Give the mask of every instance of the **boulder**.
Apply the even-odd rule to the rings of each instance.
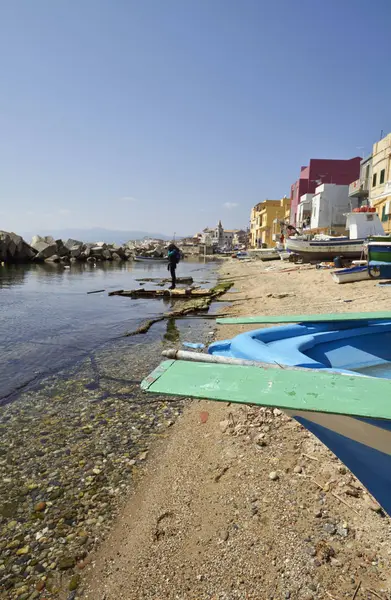
[[[103,253],[103,248],[99,246],[93,246],[91,249],[91,255],[97,257],[102,257]]]
[[[97,247],[101,247],[99,248],[105,249],[107,248],[107,244],[104,242],[98,242],[94,245]]]
[[[49,244],[44,241],[40,241],[34,244],[33,248],[37,251],[36,260],[44,260],[54,255],[58,255],[58,251],[56,242]]]
[[[50,263],[56,263],[60,262],[60,257],[56,254],[52,256],[46,259],[45,258],[45,262]]]
[[[24,241],[22,237],[12,232],[0,231],[0,261],[7,263],[22,263],[31,261],[35,257],[36,251]]]
[[[123,259],[115,252],[114,251],[111,255],[112,260],[116,261],[120,261]]]
[[[66,249],[67,247],[70,251],[73,247],[78,246],[82,247],[83,246],[83,242],[76,240],[72,239],[68,239],[65,243]]]
[[[70,249],[70,254],[71,258],[75,258],[77,259],[81,256],[82,250],[82,246],[76,245],[71,248]]]
[[[107,260],[111,260],[111,252],[107,249],[103,249],[102,253],[102,257]]]
[[[60,239],[56,241],[58,251],[58,255],[61,257],[68,256],[69,254],[69,249],[65,246],[64,242]]]

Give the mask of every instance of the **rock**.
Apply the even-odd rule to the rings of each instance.
[[[19,556],[25,555],[29,553],[30,549],[31,548],[27,545],[17,550],[16,555]]]
[[[302,469],[303,470],[301,466],[300,465],[296,465],[298,466],[295,466],[294,471],[294,473],[298,473],[296,474],[302,473]]]
[[[55,242],[57,246],[57,252],[60,257],[64,257],[69,255],[69,249],[65,246],[64,242],[60,239],[59,239]]]
[[[54,255],[46,259],[45,260],[46,263],[56,263],[60,262],[60,257],[56,254],[54,254]]]
[[[69,249],[71,258],[78,258],[81,256],[82,250],[82,246],[78,245],[75,245]]]
[[[229,427],[230,423],[229,420],[221,420],[219,424],[221,432],[224,433],[226,432]]]
[[[148,455],[148,451],[143,451],[145,452],[140,453],[138,457],[139,460],[141,461],[146,460],[146,459]]]
[[[120,256],[115,252],[114,251],[111,255],[112,260],[116,261],[120,261],[122,260]]]
[[[201,411],[199,417],[200,415],[200,422],[203,424],[207,422],[209,417],[209,413],[206,411]]]
[[[0,231],[0,262],[13,264],[14,263],[25,263],[31,261],[35,256],[37,252],[23,240],[23,238],[11,232]]]
[[[67,570],[72,568],[75,566],[76,562],[74,558],[70,556],[63,556],[58,562],[58,568],[61,570]]]
[[[343,524],[338,526],[336,532],[336,533],[342,537],[347,537],[348,535],[349,530],[345,523]]]
[[[382,512],[382,508],[381,508],[380,504],[379,504],[373,500],[368,496],[364,496],[365,503],[370,510],[373,510],[373,512],[378,512],[378,513]]]
[[[46,502],[42,501],[37,504],[36,504],[34,509],[36,512],[40,512],[45,510],[47,505],[46,506]]]
[[[76,590],[78,587],[80,583],[80,575],[78,574],[76,574],[72,576],[72,577],[69,584],[69,590],[72,591]]]
[[[273,481],[275,481],[279,479],[279,474],[278,476],[277,472],[273,471],[269,473],[269,479]]]
[[[323,527],[324,531],[325,531],[331,535],[333,535],[335,534],[337,530],[336,526],[332,523],[325,523]]]
[[[111,260],[111,254],[109,250],[108,249],[104,249],[102,253],[102,257],[107,260]]]
[[[49,244],[44,241],[41,241],[36,243],[33,247],[37,252],[35,259],[39,261],[42,260],[42,261],[51,257],[58,254],[57,244],[53,240],[53,243]]]
[[[69,251],[73,248],[76,247],[80,247],[80,249],[83,245],[83,242],[76,240],[70,238],[70,239],[67,240],[64,245]]]
[[[314,557],[316,556],[316,550],[313,546],[309,546],[305,548],[305,551],[309,556]]]
[[[344,490],[344,493],[347,495],[358,498],[359,496],[360,498],[360,490],[351,486],[347,486]]]
[[[282,411],[276,408],[274,409],[273,410],[273,414],[275,417],[280,416],[283,414]]]

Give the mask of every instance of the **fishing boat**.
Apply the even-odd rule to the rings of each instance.
[[[360,258],[364,249],[364,244],[371,235],[380,235],[385,233],[379,217],[376,212],[352,212],[347,214],[346,227],[349,231],[349,237],[344,236],[334,237],[323,235],[313,237],[311,240],[309,236],[302,236],[288,237],[285,242],[286,249],[308,262],[320,260],[331,260],[337,256],[348,258]]]
[[[135,256],[134,259],[135,261],[140,262],[159,262],[164,263],[162,262],[167,262],[167,257],[163,257],[145,256]]]
[[[367,488],[387,513],[391,513],[391,311],[380,313],[363,313],[316,315],[291,315],[280,317],[260,317],[217,319],[221,323],[273,323],[290,322],[290,325],[255,330],[238,335],[232,339],[212,344],[206,354],[173,351],[164,353],[172,360],[165,361],[143,382],[142,387],[151,392],[265,406],[279,407],[314,434],[340,458]]]
[[[391,237],[385,236],[377,236],[369,238],[366,249],[368,260],[368,270],[370,278],[381,279],[391,279]]]
[[[343,283],[347,283],[371,279],[368,269],[367,265],[358,265],[349,268],[341,269],[333,271],[331,274],[335,282],[340,284]]]

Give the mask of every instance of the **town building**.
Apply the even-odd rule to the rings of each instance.
[[[285,197],[280,200],[266,200],[257,204],[252,210],[250,224],[250,242],[252,248],[273,247],[278,240],[281,231],[280,222],[285,221],[286,215],[289,209],[290,199]]]
[[[311,205],[312,206],[311,215],[310,228],[311,232],[334,234],[345,233],[346,229],[346,213],[352,212],[353,209],[358,207],[359,203],[358,199],[349,196],[349,185],[321,184],[315,189],[315,193],[312,198]]]
[[[369,193],[371,188],[372,176],[372,153],[371,155],[363,159],[360,164],[360,175],[358,179],[352,182],[349,186],[349,196],[352,198],[359,198],[359,206],[363,205],[367,205],[369,201]]]
[[[220,219],[218,225],[214,228],[205,228],[202,233],[200,239],[200,244],[212,246],[216,249],[225,250],[230,250],[235,246],[246,242],[247,235],[245,231],[236,229],[224,229]]]
[[[321,184],[325,183],[327,184],[348,185],[353,181],[359,179],[361,157],[355,157],[347,160],[325,159],[310,159],[309,165],[301,167],[299,179],[291,186],[291,192],[290,197],[291,201],[290,212],[290,223],[295,226],[300,226],[298,218],[298,206],[303,195],[308,194],[314,194],[317,187]]]
[[[391,133],[373,145],[371,179],[371,184],[369,194],[369,201],[371,206],[375,207],[378,214],[382,222],[384,229],[387,233],[391,233]]]

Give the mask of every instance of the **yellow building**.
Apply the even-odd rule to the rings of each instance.
[[[281,232],[280,221],[285,221],[288,215],[289,220],[290,199],[285,197],[280,200],[266,200],[254,206],[251,212],[250,227],[251,248],[273,247],[278,240]]]
[[[391,233],[391,133],[373,145],[372,164],[372,178],[369,199],[371,206],[375,207],[384,228],[387,233]]]

